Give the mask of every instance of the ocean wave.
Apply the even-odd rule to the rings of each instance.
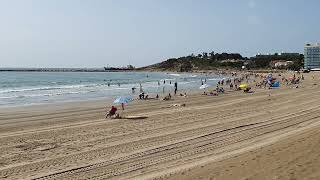
[[[171,76],[178,76],[178,77],[182,75],[180,74],[168,74]]]
[[[51,84],[57,84],[54,86],[50,86],[30,87],[17,88],[7,89],[0,89],[0,94],[4,94],[17,93],[21,94],[22,93],[28,93],[46,91],[56,91],[60,90],[62,91],[70,89],[87,90],[91,90],[91,92],[98,91],[100,90],[98,89],[111,90],[121,90],[130,89],[134,86],[138,88],[139,86],[139,82],[121,83],[121,88],[120,86],[119,88],[117,83],[112,83],[111,86],[108,86],[108,83],[101,83],[85,84],[65,85],[59,85],[58,86],[59,82],[51,82]],[[170,85],[169,84],[171,80],[172,84],[173,85],[176,80],[176,79],[171,78],[160,79],[161,86],[162,84],[164,80],[166,81],[166,85]],[[143,87],[144,86],[149,86],[149,84],[158,84],[158,80],[153,80],[155,81],[150,81],[142,82]],[[172,74],[175,75],[180,76],[180,74]]]
[[[75,94],[86,93],[90,91],[84,91],[82,92],[67,92],[55,93],[47,94],[49,93],[43,94],[27,94],[23,95],[7,96],[0,96],[0,99],[19,99],[26,98],[43,97],[59,96],[66,95]]]
[[[4,97],[0,97],[0,99],[8,99],[17,98],[17,96],[2,96]]]
[[[18,89],[13,89],[5,90],[1,90],[0,93],[15,93],[22,92],[39,91],[47,91],[52,90],[69,89],[73,89],[85,87],[89,86],[87,85],[67,85],[65,86],[61,86],[45,87],[30,88]]]
[[[210,78],[212,79],[208,79],[206,80],[213,81],[219,81],[223,79],[224,78]]]

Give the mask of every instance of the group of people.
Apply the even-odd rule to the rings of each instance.
[[[147,95],[143,92],[139,94],[139,98],[140,100],[143,99],[145,100],[149,98],[149,95]]]
[[[276,83],[282,82],[283,84],[290,85],[292,84],[295,85],[299,84],[301,80],[304,80],[304,76],[299,74],[297,75],[295,74],[291,77],[287,78],[280,74],[277,75],[280,76],[276,78],[271,74],[267,75],[263,74],[251,73],[239,74],[235,73],[231,73],[231,78],[224,79],[217,82],[217,87],[213,90],[208,92],[203,92],[203,95],[212,96],[217,96],[220,94],[225,93],[224,87],[226,86],[230,88],[230,90],[242,90],[246,93],[253,93],[252,89],[249,85],[251,83],[257,88],[270,88]],[[112,106],[110,110],[108,110],[106,117],[116,118],[120,117],[115,106]],[[145,94],[142,88],[142,86],[140,83],[140,90],[139,99],[144,100],[149,99],[149,95]],[[162,98],[162,100],[171,100],[172,98],[171,92]],[[178,91],[178,84],[176,81],[174,84],[174,95],[176,95]],[[187,93],[180,93],[180,97],[187,97]],[[160,99],[159,94],[156,94],[155,99]],[[134,93],[136,89],[134,86],[132,89],[132,93]],[[241,85],[246,84],[248,85],[246,87],[241,87]],[[206,82],[206,78],[204,81],[201,78],[201,83]],[[167,80],[163,80],[163,84],[165,84]],[[158,81],[158,85],[160,85],[160,81]]]

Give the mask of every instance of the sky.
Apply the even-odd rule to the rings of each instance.
[[[244,56],[253,56],[258,53],[291,52],[298,52],[303,53],[303,47],[305,43],[320,42],[320,25],[319,21],[320,13],[320,1],[315,0],[197,0],[0,0],[0,67],[79,67],[77,68],[112,66],[124,66],[130,63],[138,67],[155,63],[174,57],[186,56],[192,53],[196,54],[204,52],[229,52],[240,53]]]

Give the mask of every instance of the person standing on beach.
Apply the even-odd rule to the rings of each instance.
[[[175,96],[177,94],[178,86],[177,82],[175,82],[174,86],[174,90]]]
[[[140,87],[140,93],[144,92],[143,91],[142,85],[143,84],[139,83]]]
[[[163,83],[164,84],[167,82],[164,80]]]
[[[158,81],[158,86],[160,86],[160,81]]]

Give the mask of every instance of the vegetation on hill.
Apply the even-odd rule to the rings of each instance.
[[[299,69],[303,67],[303,54],[288,54],[280,55],[276,54],[272,55],[258,55],[250,58],[244,57],[238,53],[220,53],[222,54],[212,52],[208,53],[204,52],[204,53],[196,55],[192,54],[191,55],[177,58],[171,58],[159,63],[142,68],[144,70],[152,70],[169,71],[188,72],[198,70],[206,70],[229,69],[240,69],[244,66],[248,69],[272,69],[272,62],[277,61],[292,61],[293,63],[286,67],[279,67],[282,68],[292,69],[294,70]]]
[[[291,54],[285,53],[280,55],[276,53],[272,55],[258,55],[254,57],[251,57],[248,66],[248,68],[255,69],[267,69],[272,68],[271,62],[284,61],[291,61],[294,62],[286,67],[279,67],[277,68],[283,69],[298,70],[302,68],[303,68],[304,62],[304,55],[302,54]]]

